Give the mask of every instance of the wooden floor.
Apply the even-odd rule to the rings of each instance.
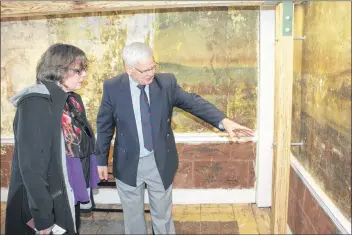
[[[204,204],[200,205],[173,205],[173,214],[177,234],[270,234],[270,209],[266,208],[258,208],[253,204]],[[83,214],[80,232],[82,234],[124,234],[123,214],[116,212],[94,212],[87,214]],[[4,234],[4,229],[5,211],[6,203],[1,202],[1,234]],[[146,218],[148,226],[148,233],[152,235],[150,214],[146,212]],[[119,205],[98,205],[99,208],[108,208],[113,209],[120,208]]]

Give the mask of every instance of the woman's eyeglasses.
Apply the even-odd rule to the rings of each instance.
[[[73,71],[80,76],[84,73],[83,72],[87,71],[85,70],[87,69],[80,69],[72,68],[67,69]]]

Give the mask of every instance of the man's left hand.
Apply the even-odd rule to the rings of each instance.
[[[244,137],[253,137],[254,135],[254,131],[233,121],[227,118],[225,118],[222,122],[222,124],[224,128],[228,133],[231,139],[235,137],[239,139],[239,138]]]

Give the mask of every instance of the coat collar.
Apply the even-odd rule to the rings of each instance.
[[[42,83],[45,85],[48,90],[50,94],[51,100],[51,102],[55,102],[60,101],[64,103],[65,103],[68,95],[65,91],[61,89],[58,85],[53,82],[43,81]]]
[[[51,105],[53,112],[55,112],[54,118],[58,120],[55,120],[61,123],[61,121],[62,113],[64,109],[64,106],[66,102],[68,95],[66,92],[61,89],[58,85],[53,82],[51,82],[43,81],[42,83],[46,86],[50,94],[50,99]]]
[[[152,128],[153,139],[156,140],[159,130],[161,122],[162,110],[163,106],[161,105],[165,103],[165,102],[162,95],[162,91],[157,75],[156,75],[153,80],[153,81],[150,85],[149,89],[150,101],[151,116]]]

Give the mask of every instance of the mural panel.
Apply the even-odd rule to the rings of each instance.
[[[160,65],[160,70],[174,73],[181,87],[190,92],[194,92],[209,100],[230,117],[247,126],[255,129],[256,117],[257,93],[257,62],[258,28],[258,10],[254,8],[235,8],[219,7],[212,8],[177,9],[177,13],[173,10],[164,11],[157,14],[156,19],[156,34],[154,44],[156,58]],[[173,119],[174,129],[178,132],[208,132],[217,130],[198,119],[176,108]]]
[[[7,21],[1,22],[1,136],[12,136],[12,125],[15,109],[8,101],[10,97],[23,88],[35,82],[35,66],[41,55],[51,44],[59,42],[69,43],[78,46],[86,52],[90,62],[84,87],[79,91],[87,108],[88,117],[95,128],[96,115],[101,101],[103,80],[123,72],[121,53],[123,46],[134,41],[147,42],[154,50],[160,71],[173,72],[176,76],[180,85],[187,91],[196,92],[212,102],[229,116],[244,125],[255,128],[256,118],[257,84],[258,8],[225,8],[203,8],[141,11],[124,13],[119,12],[83,14],[68,16],[42,17],[33,19],[27,18],[14,21]],[[216,130],[197,119],[176,109],[173,120],[173,125],[176,132],[212,132]]]
[[[351,218],[351,83],[351,4],[347,2],[332,2],[324,1],[320,2],[308,2],[295,6],[295,36],[307,36],[305,41],[295,41],[294,62],[293,116],[292,125],[292,142],[304,141],[304,147],[292,147],[293,152],[304,166],[314,177],[318,183],[348,218]]]

